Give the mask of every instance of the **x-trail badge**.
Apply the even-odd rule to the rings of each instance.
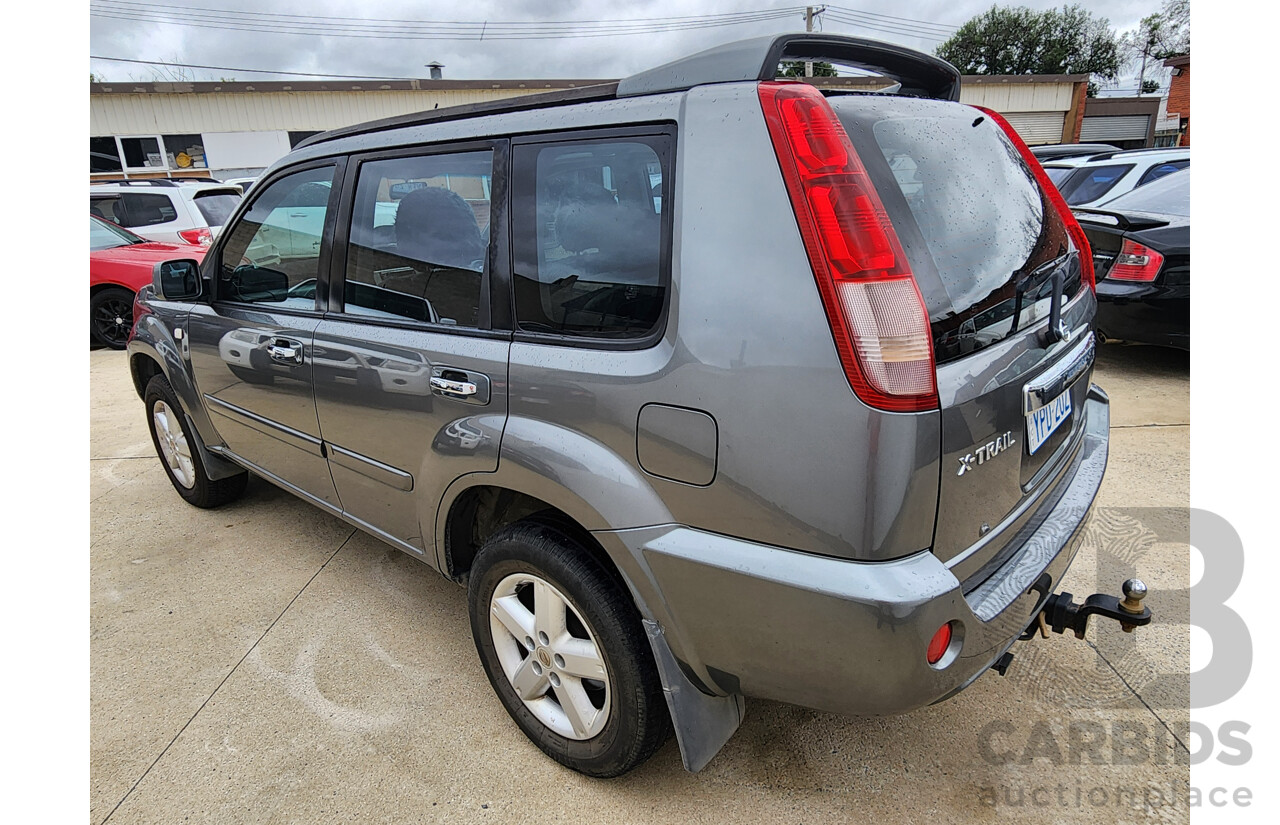
[[[967,454],[958,458],[960,466],[957,472],[957,476],[962,476],[966,473],[989,460],[1014,445],[1016,440],[1010,430],[1002,435]]]

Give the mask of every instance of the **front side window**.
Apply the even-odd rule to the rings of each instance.
[[[633,339],[648,336],[661,321],[666,285],[663,249],[669,247],[666,214],[671,206],[662,195],[670,167],[671,137],[659,135],[564,143],[523,145],[516,147],[513,189],[513,274],[517,323],[522,331],[608,339]]]
[[[344,311],[353,314],[474,328],[480,325],[485,265],[488,255],[493,152],[484,151],[402,157],[364,162],[360,167],[351,227],[344,290]]]
[[[276,180],[258,192],[252,206],[229,231],[220,259],[217,293],[218,299],[254,303],[274,303],[300,309],[314,309],[323,233],[330,206],[312,195],[315,186],[332,193],[335,167],[327,166],[294,173]]]

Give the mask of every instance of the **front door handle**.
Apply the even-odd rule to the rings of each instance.
[[[476,395],[478,391],[477,384],[467,381],[450,380],[442,377],[432,376],[430,382],[432,389],[440,392],[440,394],[465,397],[470,397]]]
[[[268,355],[274,361],[281,363],[300,366],[303,362],[303,348],[302,343],[285,339],[275,339],[267,348]]]

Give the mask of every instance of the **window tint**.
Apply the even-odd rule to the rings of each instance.
[[[1133,169],[1133,164],[1118,164],[1103,166],[1089,166],[1078,168],[1059,188],[1066,202],[1071,205],[1084,204],[1100,198],[1113,188],[1118,181],[1128,172]]]
[[[414,320],[475,328],[479,325],[489,238],[492,151],[395,158],[362,163],[360,169],[350,234],[343,309],[349,313]]]
[[[178,214],[168,195],[156,194],[123,193],[106,196],[91,196],[90,213],[126,227],[140,227],[161,224],[176,220]]]
[[[1190,169],[1167,175],[1150,184],[1131,191],[1106,202],[1101,208],[1108,210],[1143,212],[1172,215],[1190,216]]]
[[[1189,158],[1184,160],[1179,160],[1164,162],[1152,167],[1145,172],[1137,184],[1139,187],[1164,177],[1174,172],[1188,167],[1190,162]]]
[[[231,192],[212,190],[206,193],[197,193],[194,197],[194,203],[207,223],[212,227],[219,227],[225,224],[241,201],[241,196]]]
[[[302,309],[315,309],[315,284],[319,274],[319,258],[328,205],[303,207],[283,205],[302,188],[321,183],[331,192],[335,167],[322,167],[288,175],[257,191],[252,207],[231,227],[221,254],[217,295],[219,299],[256,303],[269,302]]]
[[[665,229],[663,183],[669,171],[670,138],[663,135],[560,144],[521,145],[516,148],[513,190],[513,271],[517,320],[522,330],[602,338],[625,339],[643,337],[653,330],[660,320],[665,294],[663,255]]]

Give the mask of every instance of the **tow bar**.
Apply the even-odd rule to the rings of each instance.
[[[1132,632],[1134,628],[1147,625],[1151,622],[1152,612],[1141,603],[1147,594],[1147,586],[1139,579],[1127,579],[1122,585],[1123,600],[1111,595],[1096,593],[1087,597],[1083,604],[1075,603],[1072,594],[1064,591],[1049,597],[1035,623],[1023,634],[1022,639],[1031,639],[1038,629],[1042,637],[1047,638],[1048,630],[1061,634],[1068,629],[1072,630],[1076,638],[1084,640],[1090,617],[1094,615],[1115,620],[1120,623],[1122,630],[1127,633]]]
[[[1038,631],[1042,638],[1048,638],[1049,630],[1062,635],[1069,628],[1078,639],[1084,640],[1090,617],[1096,615],[1118,621],[1123,631],[1129,634],[1136,627],[1149,625],[1153,613],[1141,603],[1147,594],[1147,587],[1143,581],[1135,578],[1124,581],[1122,587],[1123,598],[1097,593],[1086,598],[1083,604],[1076,604],[1072,594],[1066,591],[1049,596],[1034,622],[1018,638],[1023,641],[1033,639]],[[1012,651],[1007,651],[989,667],[1004,677],[1013,658]]]

